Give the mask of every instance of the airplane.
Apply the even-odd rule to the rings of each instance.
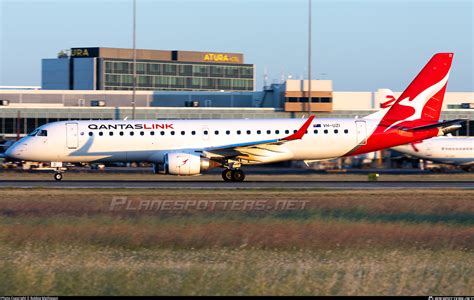
[[[438,122],[454,53],[436,53],[391,107],[361,118],[339,119],[315,119],[313,114],[307,120],[295,119],[228,120],[118,120],[64,121],[45,124],[17,142],[6,151],[6,156],[16,159],[51,163],[51,169],[55,171],[54,179],[58,181],[63,178],[62,173],[66,171],[65,163],[88,162],[122,162],[139,161],[152,163],[153,172],[175,175],[199,175],[209,169],[217,167],[223,168],[222,177],[225,181],[241,182],[246,178],[241,166],[270,163],[292,160],[317,161],[362,154],[443,135],[462,120]]]
[[[459,166],[464,170],[468,172],[474,170],[474,137],[465,137],[443,136],[435,137],[427,140],[409,143],[410,144],[393,147],[391,149],[413,156],[439,163]]]

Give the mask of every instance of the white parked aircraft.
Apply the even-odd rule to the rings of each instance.
[[[65,163],[82,162],[143,161],[153,163],[154,172],[178,175],[197,175],[213,167],[224,167],[222,176],[225,181],[243,181],[245,176],[241,169],[242,165],[269,163],[291,160],[316,161],[361,154],[442,135],[461,120],[438,122],[453,56],[453,53],[439,53],[434,55],[427,64],[394,104],[389,108],[360,119],[314,119],[314,115],[305,120],[295,119],[239,120],[181,120],[163,121],[159,120],[113,121],[75,121],[55,122],[41,126],[9,148],[5,155],[20,160],[49,162],[56,171],[55,179],[61,181]]]
[[[467,171],[474,170],[474,137],[460,137],[445,136],[441,137],[436,137],[426,140],[417,142],[413,142],[407,145],[402,145],[391,148],[397,151],[413,156],[439,163],[457,165],[461,167],[462,169]]]

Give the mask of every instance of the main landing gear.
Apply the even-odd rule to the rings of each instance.
[[[225,169],[222,173],[222,178],[227,182],[240,182],[244,181],[245,177],[245,173],[242,170],[238,169]]]

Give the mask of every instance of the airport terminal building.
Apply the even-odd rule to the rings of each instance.
[[[136,91],[136,119],[210,119],[275,118],[300,118],[308,114],[306,102],[289,102],[288,96],[295,95],[294,86],[302,86],[301,82],[287,82],[280,84],[274,84],[261,91],[245,92],[185,91]],[[130,91],[90,90],[68,90],[0,89],[0,137],[15,138],[18,132],[22,136],[30,132],[39,126],[51,122],[67,120],[84,120],[99,119],[106,120],[130,118],[132,115]],[[381,109],[381,105],[385,100],[382,92],[330,91],[331,102],[312,103],[311,112],[318,118],[352,118],[365,116]],[[465,119],[472,120],[465,123],[462,129],[455,133],[459,135],[474,135],[474,92],[446,92],[441,118],[445,120],[456,119]],[[314,82],[313,86],[324,86],[330,84],[326,82],[319,83]]]
[[[149,50],[136,49],[136,58],[137,90],[195,91],[255,91],[255,65],[244,63],[244,55],[237,53],[224,53],[212,52]],[[42,60],[42,89],[47,90],[131,90],[133,86],[133,63],[134,53],[133,49],[94,47],[92,48],[71,48],[69,55],[64,53],[57,58]]]
[[[383,91],[333,91],[333,80],[312,80],[310,95],[308,80],[289,80],[265,86],[259,91],[255,86],[255,65],[244,63],[244,55],[236,53],[148,50],[137,50],[137,64],[136,119],[206,119],[301,118],[310,112],[318,118],[351,118],[362,117],[381,109],[386,99]],[[25,135],[41,125],[55,121],[100,119],[105,120],[130,118],[132,114],[131,106],[133,81],[133,51],[129,49],[97,47],[93,48],[72,48],[69,54],[62,53],[58,58],[42,60],[42,87],[0,87],[0,138],[14,138]],[[474,135],[474,101],[474,92],[453,92],[448,90],[445,95],[441,116],[443,120],[458,119],[469,119],[455,135]],[[395,93],[396,98],[401,94]]]

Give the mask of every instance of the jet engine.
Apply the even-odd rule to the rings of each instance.
[[[216,163],[205,157],[199,155],[187,153],[168,153],[164,155],[163,173],[167,174],[176,175],[197,175],[210,168],[217,166]]]

